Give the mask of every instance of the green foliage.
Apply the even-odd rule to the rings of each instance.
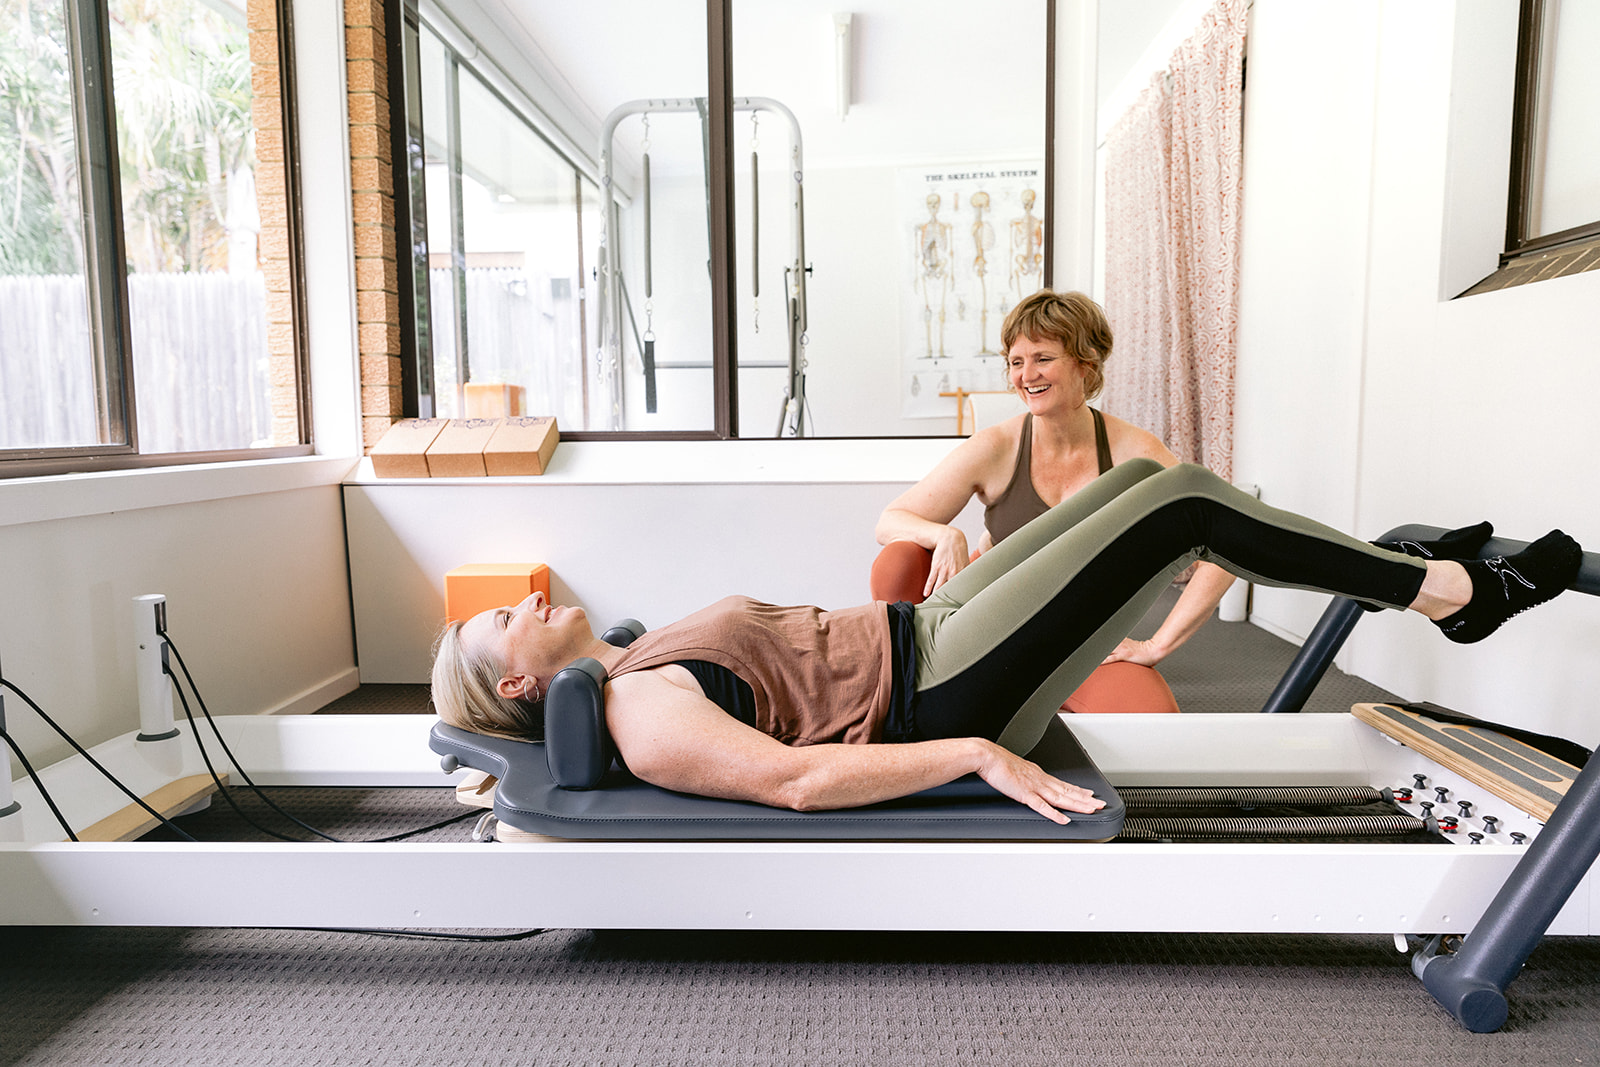
[[[137,272],[217,270],[227,267],[226,211],[228,175],[253,168],[250,69],[247,32],[194,0],[112,0],[110,29],[120,177],[129,269]],[[79,273],[83,254],[77,147],[73,128],[72,83],[63,6],[58,0],[0,0],[0,274]]]
[[[227,174],[252,165],[250,59],[245,31],[194,0],[112,0],[111,29],[124,219],[130,269],[137,271],[224,270],[228,243],[225,228]]]
[[[72,113],[70,65],[61,5],[35,0],[0,0],[0,275],[79,273],[81,258],[77,163]]]

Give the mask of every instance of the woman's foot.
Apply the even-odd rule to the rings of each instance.
[[[1491,522],[1483,521],[1472,526],[1451,530],[1432,540],[1379,540],[1370,542],[1378,547],[1426,560],[1447,560],[1464,561],[1476,559],[1479,552],[1494,532]],[[1376,612],[1384,610],[1383,605],[1361,602],[1357,602],[1363,611]]]
[[[1451,530],[1432,540],[1374,541],[1375,545],[1424,559],[1449,559],[1461,561],[1476,559],[1479,551],[1493,534],[1493,528],[1491,522],[1483,521],[1472,526]]]
[[[1470,601],[1457,611],[1435,621],[1447,638],[1458,643],[1473,643],[1487,637],[1511,617],[1554,598],[1574,581],[1582,561],[1582,551],[1577,541],[1555,529],[1515,555],[1460,561],[1471,582],[1472,592]]]

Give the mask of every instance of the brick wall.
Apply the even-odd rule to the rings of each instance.
[[[273,445],[300,444],[299,398],[290,237],[276,1],[272,0],[249,0],[247,13],[252,83],[252,118],[255,132],[256,180],[261,227],[258,254],[266,288]]]
[[[383,0],[347,0],[344,7],[363,443],[370,448],[401,414],[400,315]],[[253,94],[252,113],[256,133],[257,189],[261,215],[260,256],[267,292],[274,444],[293,444],[299,441],[297,370],[284,145],[276,0],[247,0]]]
[[[397,253],[384,16],[382,0],[345,0],[347,70],[363,437],[366,447],[375,443],[402,413],[400,308],[398,296]]]

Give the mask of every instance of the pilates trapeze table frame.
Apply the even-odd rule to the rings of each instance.
[[[1448,844],[1261,844],[776,842],[296,843],[69,843],[26,778],[12,786],[21,811],[0,820],[0,924],[9,925],[130,925],[299,927],[999,930],[1373,933],[1431,938],[1412,960],[1425,985],[1468,1029],[1495,1030],[1505,1019],[1504,989],[1543,934],[1590,935],[1600,926],[1600,893],[1590,869],[1600,851],[1600,759],[1591,761],[1545,825],[1492,798],[1477,811],[1501,816],[1501,832],[1469,846],[1464,829]],[[1485,792],[1347,714],[1248,715],[1071,715],[1069,727],[1113,785],[1407,785],[1418,773],[1462,798]],[[245,770],[261,785],[388,787],[450,785],[427,743],[433,717],[420,715],[222,716],[216,719]],[[173,738],[141,742],[133,731],[92,750],[139,795],[204,768],[186,723]],[[121,808],[125,799],[75,756],[41,772],[69,820],[81,828]],[[1600,558],[1590,554],[1577,589],[1600,592]],[[1466,933],[1460,953],[1443,952],[1436,936]]]
[[[705,124],[707,100],[702,98],[652,98],[629,101],[615,107],[603,122],[600,135],[601,232],[597,262],[598,357],[611,391],[612,429],[620,429],[625,318],[633,318],[622,267],[619,240],[621,229],[614,176],[615,132],[621,121],[634,115],[697,113]],[[769,97],[733,97],[732,112],[772,112],[785,122],[789,137],[788,172],[791,257],[786,266],[785,316],[788,340],[785,389],[774,437],[804,437],[806,412],[804,340],[808,325],[807,266],[805,243],[803,142],[798,120],[787,106]],[[643,340],[635,337],[645,375],[647,395],[654,396],[656,370],[699,368],[699,364],[656,364],[652,355],[647,359]],[[647,168],[646,172],[643,249],[645,285],[649,295],[652,258]],[[742,363],[744,369],[770,365]]]

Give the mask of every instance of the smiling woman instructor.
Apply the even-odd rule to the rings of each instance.
[[[1112,349],[1112,333],[1100,306],[1078,292],[1059,293],[1046,289],[1029,296],[1010,311],[1001,330],[1010,386],[1027,406],[1027,412],[980,431],[957,447],[927,477],[889,504],[875,527],[879,544],[910,541],[933,553],[923,596],[928,596],[968,565],[971,555],[965,534],[950,523],[975,495],[985,506],[985,533],[978,547],[983,552],[1085,487],[1113,466],[1142,456],[1170,468],[1179,462],[1158,438],[1135,425],[1088,407],[1104,385],[1103,366]],[[1168,617],[1149,640],[1124,639],[1107,658],[1154,666],[1187,640],[1210,615],[1234,577],[1212,564],[1200,563]]]

